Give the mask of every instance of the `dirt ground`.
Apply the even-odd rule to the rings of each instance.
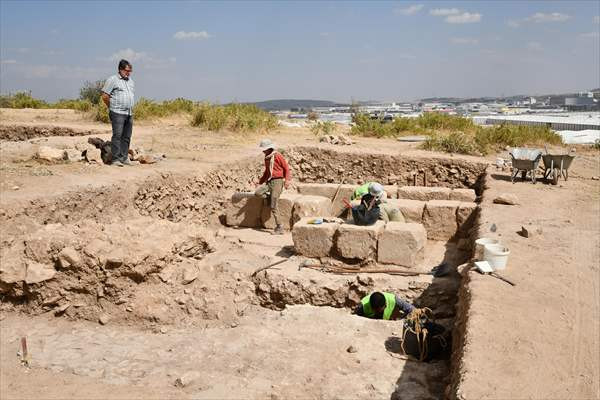
[[[422,295],[420,288],[432,283],[423,278],[401,279],[380,274],[358,277],[334,277],[315,271],[300,271],[289,262],[249,282],[247,276],[258,267],[285,257],[292,241],[289,234],[277,239],[264,232],[209,226],[217,250],[200,261],[200,273],[193,283],[186,285],[151,278],[127,288],[116,285],[113,289],[131,295],[121,304],[97,301],[112,318],[105,326],[86,318],[86,293],[70,300],[73,305],[57,318],[51,308],[43,314],[3,302],[0,317],[0,398],[360,398],[431,399],[446,396],[468,399],[547,398],[600,399],[600,208],[600,167],[599,153],[579,147],[569,180],[556,186],[508,181],[508,172],[488,168],[478,235],[499,238],[512,250],[505,276],[517,282],[516,288],[490,277],[468,272],[462,286],[458,319],[464,319],[463,345],[453,357],[453,364],[443,360],[428,364],[399,359],[393,348],[393,339],[401,335],[401,323],[366,320],[350,315],[346,305],[374,288],[395,290],[412,300]],[[45,164],[31,158],[40,144],[63,148],[84,144],[88,136],[46,137],[17,142],[0,141],[0,215],[5,222],[0,230],[2,246],[45,236],[87,238],[89,230],[100,229],[99,240],[134,246],[145,241],[151,249],[139,251],[152,266],[176,261],[184,270],[188,259],[169,252],[182,241],[176,233],[196,228],[185,221],[163,223],[129,208],[115,219],[109,214],[122,205],[109,206],[94,198],[98,191],[119,189],[125,198],[144,181],[173,174],[199,177],[224,164],[250,158],[262,163],[257,144],[262,136],[206,132],[189,127],[185,117],[135,124],[132,146],[168,156],[160,163],[121,168],[80,163]],[[353,146],[321,145],[306,128],[284,128],[269,135],[282,147],[301,145],[362,155],[373,152],[411,157],[449,157],[416,149],[417,145],[393,140],[358,138]],[[110,127],[83,118],[79,113],[65,110],[1,110],[1,125],[42,125],[103,132],[95,136],[110,140]],[[93,216],[75,208],[66,212],[84,216],[72,223],[62,222],[68,229],[38,219],[51,214],[45,199],[91,193],[90,207],[98,210]],[[30,338],[31,368],[21,367],[17,353],[21,335]],[[447,256],[443,243],[430,242],[426,262],[434,264]],[[520,205],[510,206],[491,203],[501,193],[516,194]],[[523,226],[541,227],[541,234],[526,239],[515,233]],[[458,160],[494,163],[496,155],[485,158],[451,156]],[[459,282],[454,278],[441,286],[439,297]],[[131,221],[125,234],[117,229],[122,220]],[[183,387],[174,387],[176,378],[191,381]],[[101,249],[102,243],[89,241],[81,244]],[[159,245],[165,236],[169,246]]]

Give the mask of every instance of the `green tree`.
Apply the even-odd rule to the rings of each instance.
[[[101,94],[101,90],[104,85],[105,81],[103,80],[98,80],[94,82],[89,81],[85,81],[83,86],[80,90],[80,99],[89,101],[93,104],[96,105],[100,103]]]

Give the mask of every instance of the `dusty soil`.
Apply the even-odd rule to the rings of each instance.
[[[44,164],[32,158],[39,143],[65,149],[85,144],[89,136],[79,136],[64,128],[110,140],[110,128],[64,110],[0,110],[1,126],[44,126],[43,131],[69,135],[34,137],[21,127],[16,141],[0,141],[0,208],[2,264],[61,262],[60,252],[67,243],[83,258],[58,272],[53,280],[22,287],[2,288],[0,354],[0,398],[266,398],[371,398],[422,399],[447,397],[471,398],[600,398],[599,293],[600,184],[591,177],[600,175],[599,153],[579,148],[569,181],[556,185],[506,182],[507,173],[491,169],[482,181],[483,168],[494,159],[452,156],[421,151],[413,144],[377,139],[358,139],[355,145],[344,147],[319,143],[306,128],[284,128],[270,135],[290,153],[296,179],[310,181],[377,179],[389,183],[410,183],[414,174],[427,174],[430,185],[484,188],[478,236],[497,236],[512,250],[506,275],[518,284],[513,288],[493,278],[464,271],[462,281],[457,271],[445,279],[367,274],[341,277],[311,270],[297,271],[298,258],[251,277],[256,268],[290,256],[291,236],[274,237],[265,232],[221,227],[218,217],[230,192],[253,187],[261,162],[256,135],[215,134],[188,127],[185,117],[135,124],[132,146],[168,156],[157,164],[121,168],[81,163]],[[419,304],[433,307],[440,321],[455,330],[453,359],[421,364],[397,358],[397,339],[401,334],[401,323],[368,321],[348,314],[361,296],[374,289],[389,289]],[[426,264],[434,265],[445,258],[458,267],[469,255],[441,242],[428,242]],[[20,336],[28,336],[32,367],[22,367],[17,356]],[[518,195],[520,206],[493,205],[494,195],[504,192]],[[542,235],[526,239],[515,234],[521,225],[541,226]],[[173,385],[180,376],[191,380],[183,389]],[[379,154],[371,160],[363,156],[374,149]],[[454,324],[456,302],[459,310],[458,323]],[[494,234],[488,230],[493,222],[498,227]]]

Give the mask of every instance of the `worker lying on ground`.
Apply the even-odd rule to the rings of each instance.
[[[353,313],[357,315],[373,319],[394,320],[406,316],[416,308],[408,302],[391,293],[383,292],[375,292],[364,297],[359,305],[355,309]]]
[[[382,185],[376,182],[371,182],[361,186],[356,189],[351,198],[355,204],[352,204],[344,200],[347,208],[351,209],[354,223],[358,225],[372,225],[379,219],[388,222],[392,221],[397,222],[404,222],[404,218],[397,208],[386,202],[387,196]],[[359,204],[357,204],[356,198],[360,198]],[[366,193],[362,194],[365,190],[365,185],[367,185]]]

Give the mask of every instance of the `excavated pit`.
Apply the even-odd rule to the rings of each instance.
[[[251,190],[262,169],[261,158],[257,157],[222,166],[206,174],[195,176],[163,174],[134,185],[128,184],[33,200],[24,206],[5,206],[0,210],[2,265],[0,276],[1,308],[35,315],[49,313],[72,320],[98,321],[101,316],[109,316],[111,322],[156,330],[163,326],[230,329],[239,325],[247,315],[258,315],[302,305],[351,309],[367,294],[375,290],[392,291],[421,307],[430,307],[442,324],[454,330],[453,335],[460,338],[466,323],[455,324],[461,278],[456,268],[470,257],[469,248],[452,243],[429,241],[426,248],[430,255],[424,262],[432,266],[442,261],[449,261],[454,267],[448,276],[441,278],[424,275],[408,277],[379,274],[334,275],[312,270],[298,270],[300,258],[294,256],[289,235],[277,242],[268,233],[255,230],[224,228],[222,224],[225,208],[233,192]],[[481,178],[487,165],[448,158],[426,158],[351,153],[301,147],[284,151],[297,182],[336,182],[353,184],[369,181],[401,186],[419,185],[474,189],[479,195],[483,189]],[[393,398],[408,398],[401,393],[414,393],[415,384],[434,397],[442,396],[450,378],[450,361],[442,360],[431,364],[407,367],[394,385]],[[254,270],[282,257],[291,259],[279,267],[251,275]],[[453,342],[453,354],[459,354],[460,339]]]

